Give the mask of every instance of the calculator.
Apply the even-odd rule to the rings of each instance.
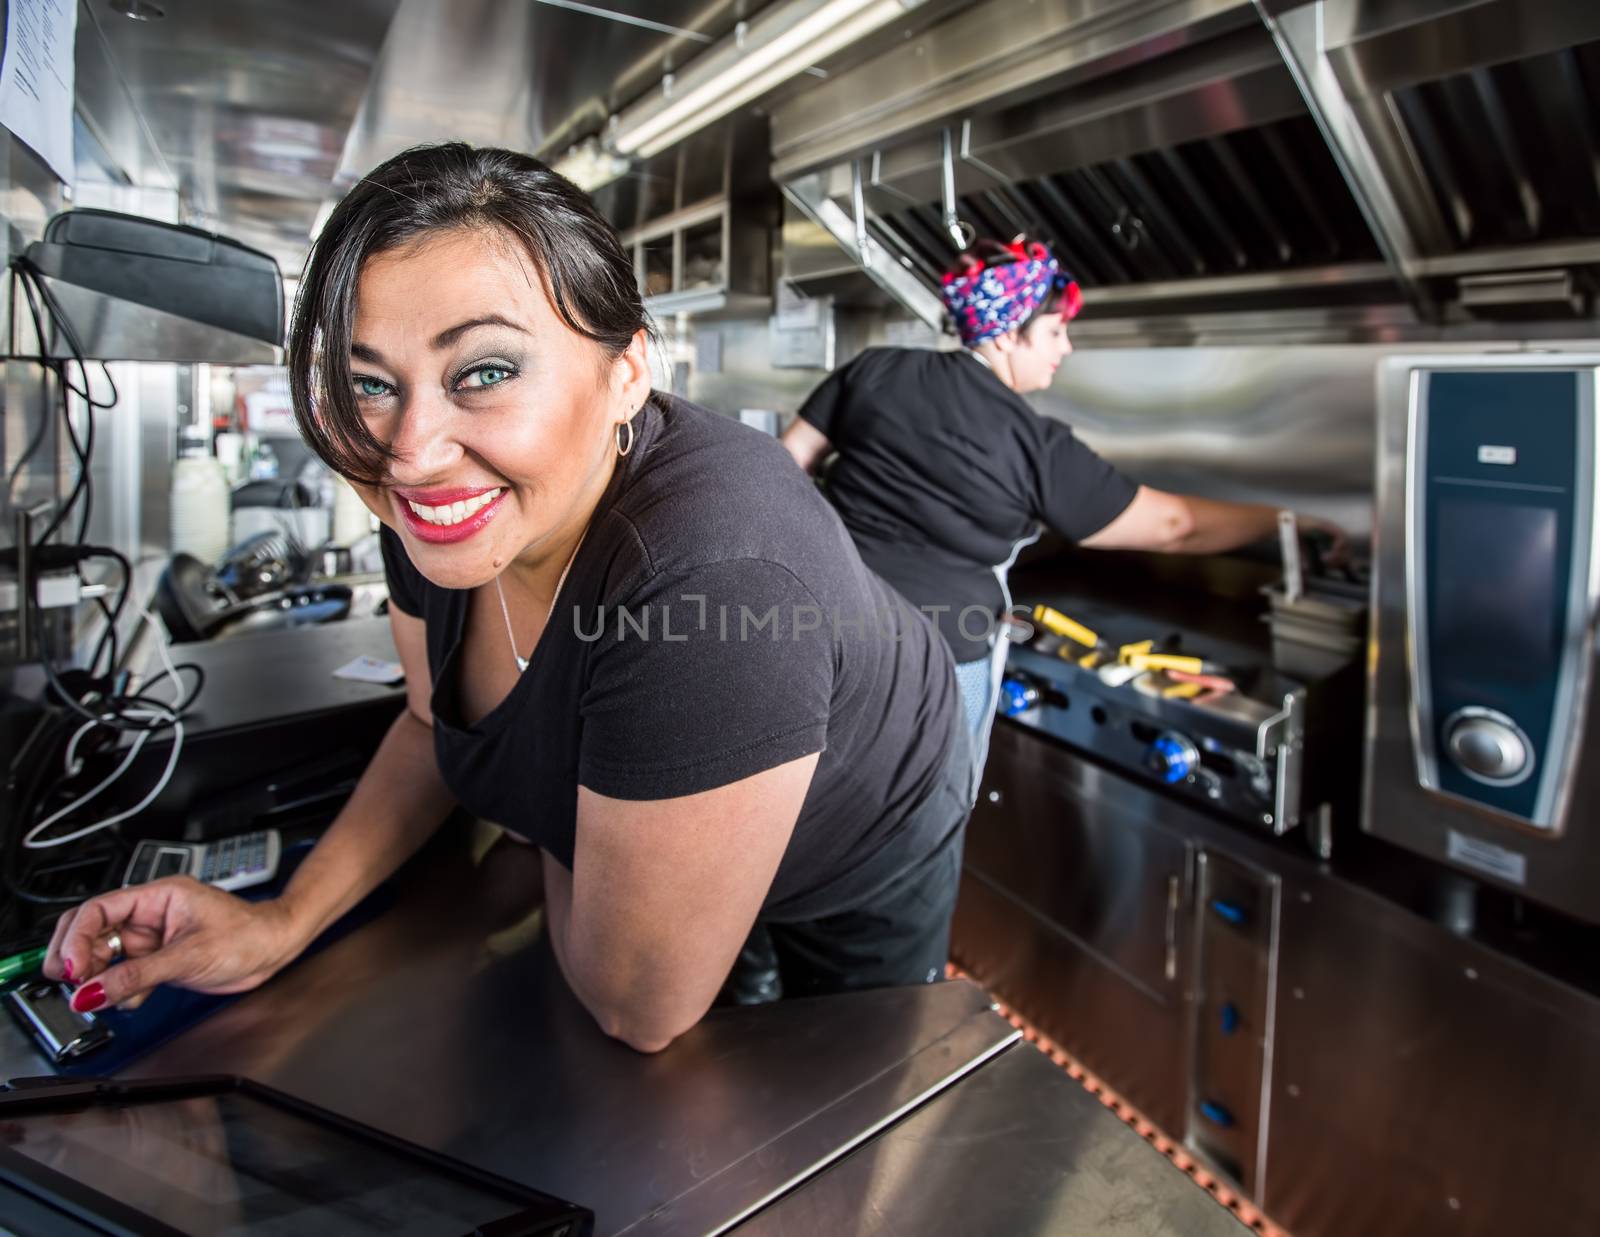
[[[124,887],[140,884],[168,876],[185,874],[226,891],[237,891],[269,881],[276,875],[282,851],[281,835],[276,829],[267,829],[207,843],[195,843],[146,840],[138,844],[126,870]]]

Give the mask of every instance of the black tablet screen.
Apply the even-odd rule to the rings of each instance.
[[[187,1233],[298,1235],[323,1232],[433,1235],[466,1232],[487,1221],[522,1211],[526,1202],[246,1094],[227,1092],[216,1095],[16,1117],[0,1116],[0,1143],[89,1187]]]

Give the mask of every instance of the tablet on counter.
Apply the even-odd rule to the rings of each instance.
[[[428,1235],[483,1233],[585,1237],[593,1231],[591,1211],[380,1132],[246,1079],[220,1075],[126,1081],[46,1078],[18,1080],[0,1094],[0,1213],[22,1230],[87,1234],[245,1234],[280,1237],[316,1232]]]

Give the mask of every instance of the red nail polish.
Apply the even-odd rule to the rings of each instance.
[[[68,959],[63,958],[63,973],[64,977],[67,982],[74,982],[74,970],[72,962]]]
[[[106,999],[103,986],[98,980],[86,985],[75,993],[71,1000],[71,1008],[77,1012],[84,1013],[92,1012],[105,1004]]]

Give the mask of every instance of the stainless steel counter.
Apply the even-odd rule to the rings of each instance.
[[[758,1220],[790,1233],[808,1207],[847,1217],[856,1228],[971,1232],[983,1196],[1005,1195],[1006,1230],[1208,1233],[1231,1219],[1136,1136],[1017,1039],[977,988],[962,982],[715,1012],[663,1054],[642,1056],[603,1035],[566,988],[543,936],[533,852],[479,836],[471,847],[438,843],[409,874],[395,908],[184,1034],[128,1070],[134,1076],[221,1071],[244,1074],[408,1138],[592,1207],[601,1233],[668,1234],[722,1232],[859,1147],[841,1166]],[[0,1070],[43,1072],[17,1053],[13,1028],[0,1031]],[[954,1083],[959,1099],[927,1106],[874,1142],[873,1135]]]
[[[1033,1047],[1017,1044],[740,1228],[740,1237],[808,1237],[820,1233],[1037,1234],[1123,1237],[1181,1233],[1184,1237],[1245,1237],[1249,1230]]]

